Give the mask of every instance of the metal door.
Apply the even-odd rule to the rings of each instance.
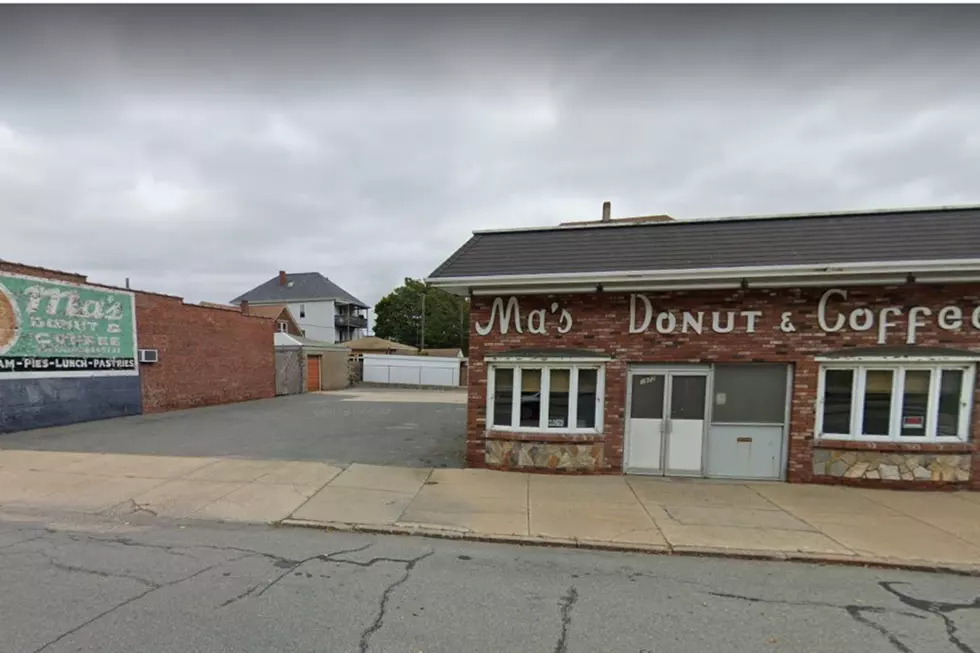
[[[634,473],[701,476],[702,472],[706,403],[709,373],[707,368],[673,369],[638,368],[629,372],[628,409],[626,430],[625,471]]]

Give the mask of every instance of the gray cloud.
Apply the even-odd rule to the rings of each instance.
[[[130,276],[137,287],[223,302],[285,269],[320,271],[371,304],[407,276],[425,276],[475,230],[594,218],[606,198],[619,216],[665,212],[680,217],[980,202],[971,174],[980,164],[980,46],[974,43],[980,15],[975,7],[763,6],[489,7],[389,6],[171,7],[3,6],[0,16],[0,257],[87,273],[94,279],[115,284]]]

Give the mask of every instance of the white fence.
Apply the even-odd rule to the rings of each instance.
[[[370,383],[433,386],[459,386],[461,359],[444,357],[387,355],[383,354],[363,354],[363,382]]]

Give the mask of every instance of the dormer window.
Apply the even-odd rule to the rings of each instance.
[[[288,324],[285,320],[282,320],[278,321],[278,331],[282,333],[287,333],[288,331]]]

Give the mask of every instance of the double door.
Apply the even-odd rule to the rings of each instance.
[[[710,367],[670,368],[637,368],[629,370],[629,393],[625,459],[627,473],[637,473],[702,476],[706,428],[706,410]]]

